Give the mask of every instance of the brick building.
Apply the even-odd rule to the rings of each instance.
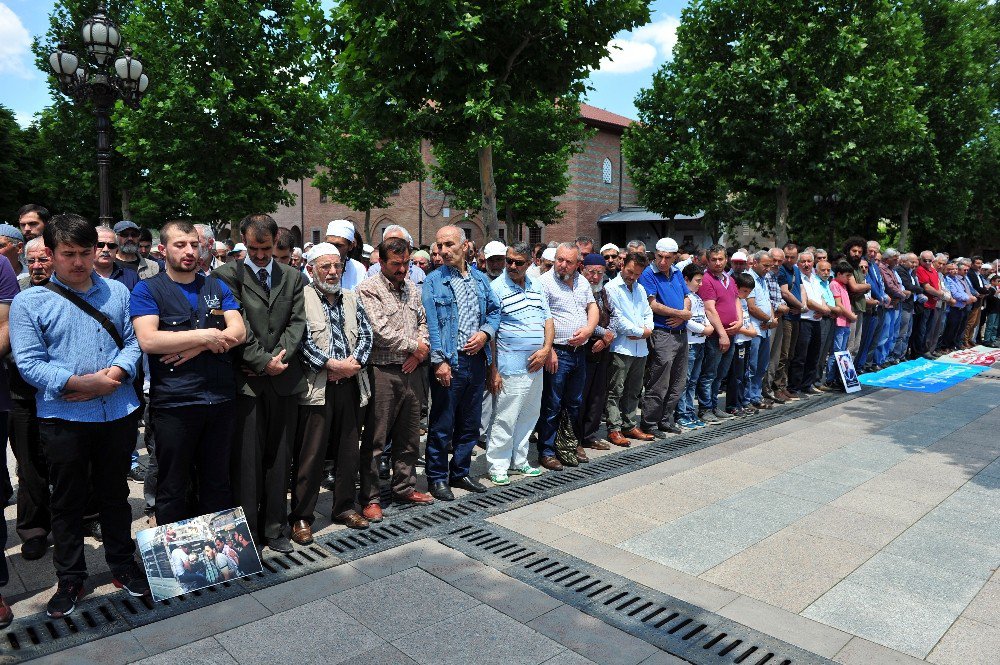
[[[625,171],[621,148],[623,130],[634,121],[625,117],[585,104],[581,106],[581,122],[596,130],[588,140],[584,150],[572,158],[569,165],[571,180],[565,195],[559,198],[559,206],[567,212],[559,223],[529,232],[525,227],[523,238],[543,242],[574,240],[579,235],[589,235],[601,242],[625,243],[627,239],[652,237],[654,227],[647,222],[619,222],[612,218],[614,214],[624,210],[637,211],[635,191]],[[479,216],[451,208],[448,198],[426,178],[423,182],[407,183],[391,198],[389,208],[373,210],[371,214],[372,237],[377,240],[386,226],[396,224],[407,227],[418,244],[425,245],[432,241],[437,230],[444,225],[454,224],[466,230],[468,236],[481,245],[484,238],[484,230]],[[290,182],[285,186],[295,197],[295,204],[282,207],[273,215],[280,225],[301,235],[303,242],[323,240],[327,223],[333,219],[343,218],[353,221],[363,235],[364,213],[352,210],[321,195],[308,178],[303,181]],[[425,163],[432,161],[429,144],[425,142],[422,147]],[[502,218],[499,225],[502,240],[511,237],[511,230],[505,229]],[[611,217],[600,223],[601,217]]]

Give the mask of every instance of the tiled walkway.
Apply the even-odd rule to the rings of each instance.
[[[928,661],[959,664],[1000,662],[1000,453],[1000,383],[979,378],[937,395],[881,391],[645,470],[570,493],[500,516],[494,521],[601,566],[825,656],[847,663]]]
[[[586,665],[591,663],[665,665],[684,662],[433,540],[423,540],[382,553],[58,653],[35,662],[72,664],[137,662],[146,665],[265,663],[308,663],[374,665],[432,664],[437,665]]]

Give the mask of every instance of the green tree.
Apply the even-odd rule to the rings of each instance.
[[[113,116],[114,148],[122,159],[113,165],[113,173],[135,219],[156,224],[173,217],[190,217],[219,227],[250,212],[273,211],[278,204],[292,202],[283,182],[311,174],[318,156],[318,124],[326,81],[314,65],[326,46],[328,25],[321,9],[309,0],[216,0],[207,3],[194,0],[137,0],[114,4],[109,13],[120,25],[124,40],[134,48],[152,82],[139,109],[133,112],[119,103]],[[62,0],[51,15],[53,28],[35,49],[45,59],[59,37],[77,32],[80,22],[93,11],[93,2]],[[81,109],[61,111],[72,103],[58,95],[53,122],[75,135]],[[69,45],[80,52],[79,38],[73,37]]]
[[[5,106],[0,105],[0,221],[16,223],[15,215],[18,208],[32,197],[35,177],[38,171],[32,149],[37,130],[33,128],[21,129],[13,112]]]
[[[412,137],[402,139],[394,138],[387,139],[359,119],[356,105],[347,95],[339,94],[330,97],[330,110],[324,125],[322,144],[321,171],[315,176],[314,186],[338,202],[365,213],[363,234],[366,243],[372,242],[371,213],[373,209],[388,207],[390,195],[404,184],[424,177],[424,167],[419,138]]]
[[[522,224],[541,226],[559,221],[565,213],[558,207],[558,198],[566,193],[570,180],[568,168],[570,158],[582,150],[586,140],[592,133],[581,121],[579,102],[569,97],[556,103],[542,99],[529,106],[514,105],[498,132],[493,148],[493,166],[498,211],[503,211],[509,240],[520,236],[518,231]],[[439,140],[432,145],[436,163],[431,170],[434,184],[439,189],[448,193],[456,207],[480,212],[482,204],[478,163],[478,138],[473,136],[457,140]]]
[[[638,26],[649,20],[648,0],[591,0],[587,2],[494,0],[341,0],[335,11],[335,29],[339,50],[336,66],[339,85],[352,96],[367,100],[364,106],[379,128],[389,134],[411,129],[434,142],[469,136],[476,137],[482,202],[480,206],[488,237],[496,237],[498,228],[492,153],[505,120],[515,106],[580,94],[589,71],[608,53],[608,43],[617,32]]]

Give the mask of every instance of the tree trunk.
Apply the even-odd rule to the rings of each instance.
[[[909,248],[909,215],[911,204],[911,198],[907,197],[903,202],[900,226],[899,243],[899,251],[906,253]]]
[[[132,214],[130,208],[130,192],[128,188],[122,188],[121,193],[121,206],[122,220],[132,220]]]
[[[363,231],[365,240],[363,241],[368,244],[372,244],[371,214],[370,209],[365,211],[365,216],[364,227]]]
[[[481,214],[485,233],[484,243],[498,238],[499,225],[496,204],[495,184],[493,170],[493,149],[491,144],[480,149],[478,154],[482,200]]]
[[[509,246],[521,240],[520,226],[515,223],[514,214],[511,203],[507,203],[505,207],[505,214],[506,244]]]
[[[782,247],[788,240],[788,220],[789,216],[788,199],[789,193],[787,184],[783,183],[776,188],[776,206],[775,229],[775,234],[777,246]]]

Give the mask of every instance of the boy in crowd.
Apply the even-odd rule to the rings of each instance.
[[[686,323],[688,340],[688,378],[677,408],[676,421],[679,427],[689,430],[706,427],[707,423],[698,418],[698,412],[695,402],[697,389],[704,359],[704,341],[715,331],[706,317],[704,303],[697,293],[704,277],[704,268],[694,263],[690,263],[684,267],[682,274],[690,291],[685,297],[685,307],[693,314]],[[707,396],[703,401],[707,404]]]
[[[853,311],[848,290],[848,283],[853,273],[853,268],[849,263],[841,262],[836,266],[834,279],[830,283],[830,288],[835,300],[835,307],[831,308],[831,315],[835,316],[835,329],[832,350],[827,362],[825,387],[829,389],[833,387],[839,374],[834,368],[835,354],[841,351],[846,351],[852,325],[857,319],[857,314]]]
[[[741,326],[734,337],[733,341],[735,348],[731,370],[727,380],[727,411],[730,415],[742,417],[758,414],[758,410],[748,406],[746,388],[749,378],[749,371],[748,359],[752,338],[759,334],[755,321],[750,315],[746,298],[750,296],[756,285],[752,276],[744,272],[736,275],[735,280],[739,296],[739,303],[742,320]]]

